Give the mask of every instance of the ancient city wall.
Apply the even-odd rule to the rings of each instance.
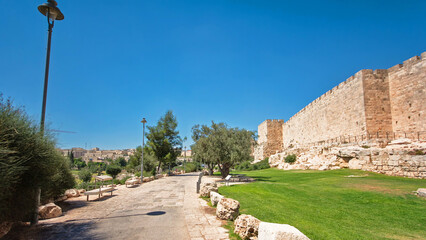
[[[426,52],[421,54],[421,57],[417,56],[409,59],[408,60],[389,69],[389,86],[391,105],[393,131],[402,136],[408,134],[408,135],[423,134],[418,138],[424,137],[424,133],[426,130]]]
[[[283,150],[282,133],[282,126],[284,122],[283,120],[279,120],[273,119],[275,120],[266,120],[258,126],[258,144],[254,150],[254,156],[255,160],[262,160],[267,157]]]
[[[363,79],[365,75],[372,74],[364,69],[329,91],[312,102],[288,120],[283,126],[283,140],[284,148],[292,146],[298,146],[310,143],[321,141],[346,135],[356,135],[365,133],[366,129],[364,100]]]

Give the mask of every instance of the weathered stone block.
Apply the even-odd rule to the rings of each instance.
[[[234,222],[234,227],[235,225],[234,233],[238,234],[242,239],[249,239],[253,237],[257,237],[258,235],[258,231],[260,222],[261,221],[256,218],[250,215],[241,214]]]
[[[228,198],[222,198],[217,206],[216,211],[216,215],[219,219],[226,220],[232,220],[236,219],[239,214],[239,209],[240,205],[238,201]]]
[[[264,222],[259,223],[259,230],[258,239],[261,240],[308,240],[310,239],[306,236],[296,228],[290,225],[286,224],[280,224]]]

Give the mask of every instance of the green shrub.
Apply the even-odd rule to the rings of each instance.
[[[288,163],[294,163],[296,160],[296,156],[295,154],[291,154],[287,156],[286,155],[285,162]]]
[[[90,182],[92,178],[92,172],[87,168],[85,168],[81,170],[78,174],[79,179],[83,181],[84,182]]]
[[[47,134],[43,135],[39,130],[38,125],[28,117],[23,109],[14,107],[10,100],[4,100],[0,93],[0,206],[0,222],[7,221],[26,221],[35,209],[36,189],[41,188],[41,202],[43,203],[64,193],[65,190],[74,186],[75,182],[74,176],[70,173],[70,161],[61,155],[55,148],[55,143],[52,137]]]
[[[120,166],[111,164],[112,165],[108,165],[108,167],[106,169],[106,173],[110,175],[115,179],[115,178],[121,171],[122,170]]]

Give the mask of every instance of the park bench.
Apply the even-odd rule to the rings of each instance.
[[[98,200],[99,200],[103,193],[110,192],[112,197],[112,193],[115,189],[116,188],[112,187],[103,186],[104,181],[112,180],[112,177],[105,175],[101,176],[96,176],[95,179],[95,186],[97,181],[101,181],[102,183],[100,187],[96,189],[88,191],[87,191],[83,194],[87,196],[87,201],[89,201],[89,196],[92,195],[98,195]]]

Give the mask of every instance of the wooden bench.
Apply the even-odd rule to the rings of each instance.
[[[95,179],[95,186],[97,181],[101,181],[102,183],[102,185],[98,188],[93,190],[87,191],[83,194],[87,196],[87,201],[89,201],[89,196],[92,195],[98,195],[98,200],[99,200],[103,193],[110,192],[112,197],[112,192],[116,189],[113,187],[107,187],[103,185],[104,180],[105,181],[112,180],[113,178],[109,176],[105,175],[101,175],[103,176],[96,176]]]

